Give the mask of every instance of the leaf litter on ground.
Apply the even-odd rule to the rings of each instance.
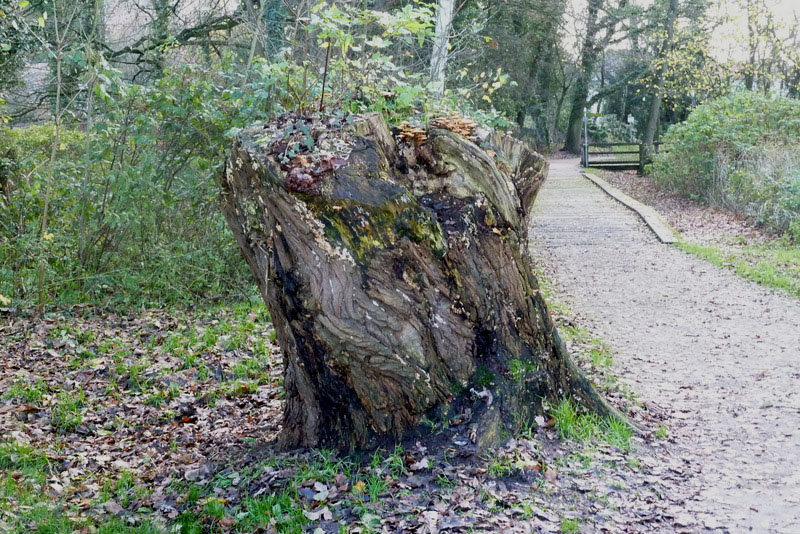
[[[279,452],[275,444],[282,412],[282,361],[269,316],[262,304],[248,303],[209,310],[150,310],[139,313],[97,315],[82,307],[40,319],[9,315],[0,326],[0,443],[0,476],[5,481],[26,481],[42,498],[24,497],[22,484],[0,495],[0,531],[17,532],[33,531],[42,508],[66,520],[63,532],[94,532],[105,524],[118,525],[111,531],[163,532],[178,525],[187,532],[330,532],[426,532],[558,532],[563,518],[578,517],[583,523],[609,526],[610,532],[646,532],[670,518],[676,502],[669,489],[691,469],[680,459],[664,464],[664,442],[637,438],[634,454],[604,442],[576,443],[561,440],[553,423],[542,418],[524,434],[489,454],[478,454],[468,436],[469,414],[429,423],[430,436],[387,450],[348,456],[322,450]],[[19,453],[1,454],[24,446],[46,459],[43,476],[23,473]],[[644,424],[656,425],[658,416],[645,409],[627,411]],[[611,398],[625,410],[636,405],[622,393]],[[599,381],[604,370],[591,368],[591,357],[578,357]],[[573,350],[581,352],[581,342],[574,342]],[[603,388],[612,393],[612,381]]]

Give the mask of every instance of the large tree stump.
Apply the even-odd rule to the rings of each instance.
[[[244,130],[235,143],[222,183],[222,203],[226,218],[254,274],[273,319],[284,360],[286,402],[280,443],[284,446],[328,446],[353,449],[373,445],[384,439],[398,440],[427,416],[458,415],[469,420],[470,433],[481,448],[500,443],[520,425],[543,411],[543,403],[569,395],[602,412],[608,408],[571,362],[540,294],[527,251],[528,214],[547,171],[547,161],[515,139],[493,135],[487,139],[490,151],[449,130],[431,128],[421,146],[396,140],[380,115],[369,115],[344,128],[352,150],[345,165],[328,173],[315,189],[300,193],[287,185],[285,174],[263,146],[257,129]]]

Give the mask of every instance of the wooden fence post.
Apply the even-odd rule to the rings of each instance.
[[[644,143],[639,143],[639,164],[638,173],[643,176],[644,173],[644,169],[646,153]]]

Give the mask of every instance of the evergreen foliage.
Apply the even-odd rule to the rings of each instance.
[[[777,231],[800,237],[800,101],[786,98],[771,98],[752,92],[741,92],[698,106],[686,121],[672,126],[663,140],[670,146],[668,150],[657,155],[652,167],[652,173],[658,183],[671,190],[711,204],[736,210]]]

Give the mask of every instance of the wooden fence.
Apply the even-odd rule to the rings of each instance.
[[[645,145],[641,143],[587,143],[582,146],[581,163],[582,167],[593,167],[611,170],[636,170],[642,174],[647,160],[645,154]],[[654,152],[659,152],[663,145],[659,142],[654,142],[653,147]]]

